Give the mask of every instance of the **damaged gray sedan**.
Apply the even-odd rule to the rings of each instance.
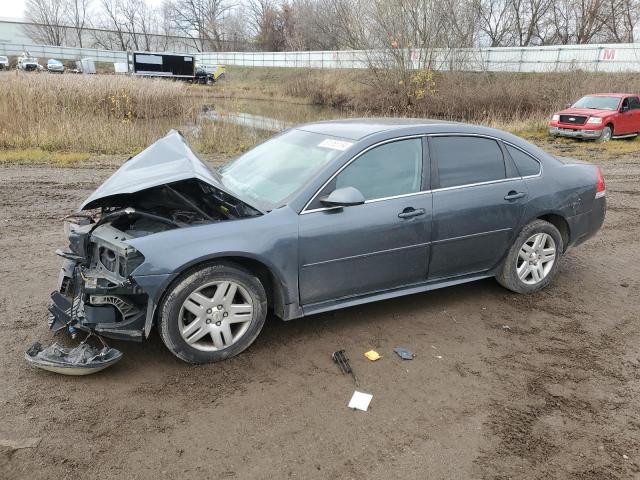
[[[285,320],[344,307],[491,277],[517,293],[532,293],[548,285],[556,273],[562,253],[592,236],[601,227],[607,206],[602,172],[595,166],[557,158],[512,135],[483,127],[425,120],[373,119],[322,122],[290,129],[251,150],[220,170],[212,170],[197,158],[178,132],[173,131],[128,161],[81,205],[81,212],[67,219],[68,249],[56,252],[64,258],[58,290],[52,294],[50,328],[86,331],[103,337],[142,341],[155,324],[166,347],[182,360],[194,363],[216,362],[240,353],[254,341],[263,326],[268,311]]]

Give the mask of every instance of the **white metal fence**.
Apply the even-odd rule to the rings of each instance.
[[[640,72],[640,44],[601,44],[595,45],[546,46],[542,47],[504,47],[423,51],[415,50],[403,52],[416,66],[425,65],[424,56],[430,55],[429,67],[436,70],[534,72],[569,71],[579,69],[590,71],[619,72]],[[193,53],[199,63],[249,66],[255,67],[343,68],[366,68],[372,64],[382,65],[389,60],[389,51],[349,51],[240,52],[219,52]],[[41,59],[52,58],[71,60],[88,57],[100,62],[126,62],[126,52],[107,50],[36,45],[0,44],[0,55],[20,55],[24,50]]]
[[[590,71],[620,72],[625,71],[633,72],[640,71],[640,44],[610,44],[606,45],[588,45],[525,47],[507,47],[441,50],[437,49],[430,52],[416,50],[404,52],[416,68],[422,65],[429,65],[433,70],[536,72],[567,71],[579,69]],[[211,52],[199,54],[198,58],[201,63],[265,67],[358,68],[368,68],[371,64],[382,65],[391,60],[389,51],[296,51],[292,52]],[[425,62],[427,55],[431,60]]]
[[[127,53],[123,51],[97,49],[91,48],[62,47],[58,46],[23,44],[16,44],[0,43],[0,55],[11,56],[19,56],[26,51],[41,61],[51,58],[67,60],[78,60],[82,58],[91,58],[95,61],[100,62],[127,62]]]

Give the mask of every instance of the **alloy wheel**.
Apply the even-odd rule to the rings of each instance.
[[[250,296],[244,287],[232,281],[214,281],[206,284],[193,291],[184,302],[179,313],[179,328],[181,336],[190,346],[203,351],[218,351],[226,348],[237,342],[247,331],[253,318],[254,306]]]
[[[556,244],[552,236],[546,233],[537,233],[528,238],[521,247],[516,264],[517,275],[522,282],[529,285],[535,285],[543,281],[549,274],[555,262],[557,253]]]

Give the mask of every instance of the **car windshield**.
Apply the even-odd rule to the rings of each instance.
[[[573,105],[574,108],[596,109],[601,110],[617,110],[619,102],[619,97],[605,96],[585,96]]]
[[[351,145],[351,142],[319,134],[294,129],[286,132],[265,142],[244,154],[219,171],[223,184],[232,191],[246,197],[271,209],[280,206],[311,179],[314,175]]]

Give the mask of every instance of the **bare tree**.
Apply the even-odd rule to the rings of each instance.
[[[514,18],[514,28],[516,35],[517,46],[529,46],[537,43],[541,43],[541,30],[544,20],[546,19],[551,6],[554,0],[510,0]]]
[[[635,39],[634,32],[640,20],[640,1],[636,0],[607,0],[603,8],[605,17],[604,25],[606,32],[606,41],[610,41],[626,43],[633,43]]]
[[[138,34],[141,38],[140,42],[141,48],[147,51],[150,51],[154,49],[153,40],[159,30],[159,11],[148,5],[147,3],[141,2],[138,10],[137,25],[137,30]]]
[[[232,51],[236,51],[246,49],[251,37],[250,27],[245,9],[238,7],[233,7],[225,17],[222,27],[222,34],[226,40],[224,48]]]
[[[170,2],[171,8],[171,14],[176,30],[180,32],[187,37],[192,39],[194,47],[199,51],[203,51],[210,48],[218,50],[222,49],[223,40],[222,35],[223,29],[224,17],[233,6],[225,0],[174,0]]]
[[[509,0],[477,0],[476,5],[480,34],[485,36],[489,41],[489,46],[494,47],[503,46],[511,44],[513,38],[514,18],[512,6]]]
[[[97,44],[106,48],[113,48],[112,45],[121,50],[129,50],[129,39],[126,33],[126,29],[125,22],[122,17],[122,0],[100,0],[101,14],[98,20],[98,26],[110,31],[102,35],[96,36],[95,40]]]
[[[65,5],[65,20],[69,26],[73,27],[77,41],[77,45],[82,48],[83,46],[83,33],[87,24],[87,18],[91,0],[66,0]]]
[[[64,16],[65,10],[64,5],[61,0],[27,0],[25,7],[25,17],[32,25],[27,26],[27,33],[38,42],[53,45],[63,45],[66,34],[66,29],[64,26]]]

